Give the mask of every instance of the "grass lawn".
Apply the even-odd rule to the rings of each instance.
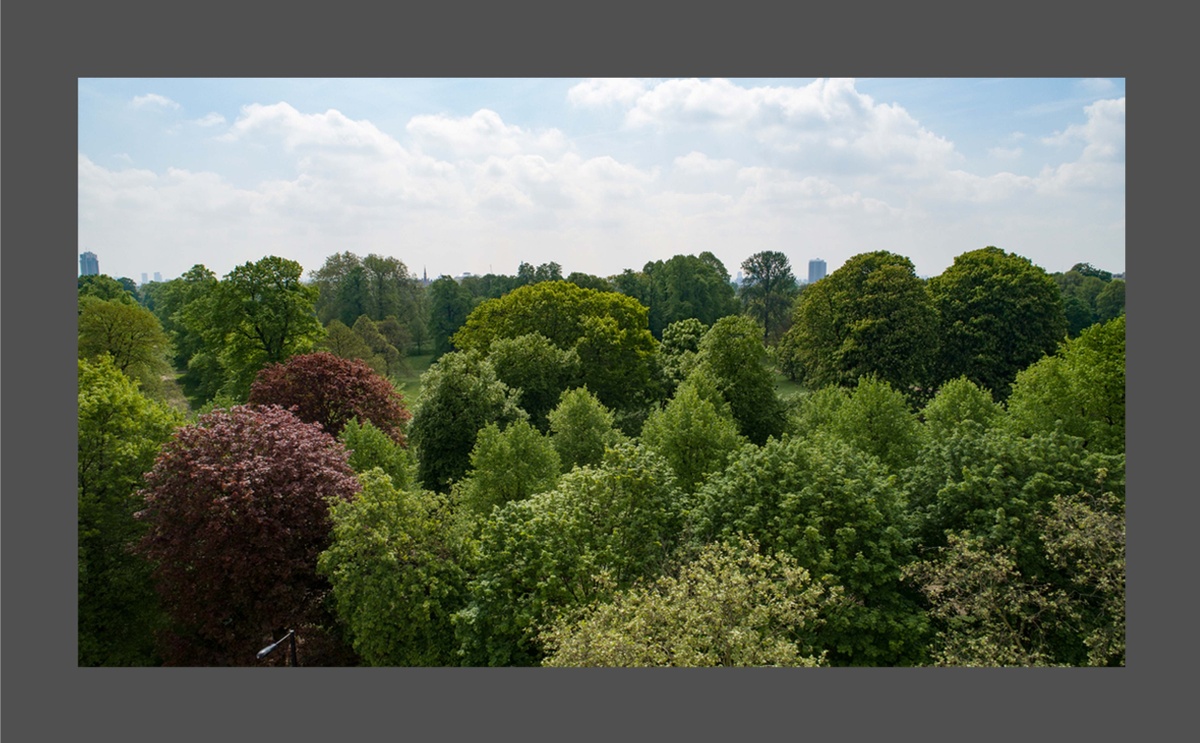
[[[392,379],[405,398],[405,405],[411,410],[419,396],[420,390],[420,377],[430,367],[435,357],[431,354],[406,357],[407,369],[405,373],[396,376]]]
[[[784,375],[776,371],[774,372],[775,386],[776,393],[782,398],[790,397],[805,391],[803,386],[790,380]]]

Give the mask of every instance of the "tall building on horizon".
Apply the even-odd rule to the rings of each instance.
[[[809,260],[808,269],[808,283],[811,284],[825,277],[826,275],[826,262],[822,259],[817,259]]]
[[[80,272],[80,276],[95,275],[99,274],[98,261],[97,256],[93,253],[89,251],[85,251],[79,256]]]

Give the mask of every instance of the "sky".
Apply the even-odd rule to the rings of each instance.
[[[940,275],[963,252],[994,245],[1054,273],[1084,261],[1111,272],[1125,271],[1125,79],[564,79],[145,79],[83,78],[78,81],[78,252],[95,252],[102,273],[115,277],[173,279],[198,263],[222,277],[237,266],[272,254],[300,262],[306,277],[337,252],[396,256],[416,275],[515,274],[520,263],[558,262],[565,275],[577,271],[606,277],[676,255],[711,251],[735,277],[744,259],[763,250],[782,251],[803,281],[811,259],[824,259],[830,273],[853,255],[882,249],[907,256],[920,276]]]

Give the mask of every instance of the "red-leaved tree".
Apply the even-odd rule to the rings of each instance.
[[[412,414],[404,407],[403,397],[390,382],[361,360],[342,358],[326,351],[294,356],[284,362],[267,367],[260,371],[251,388],[248,400],[249,405],[276,405],[293,410],[302,421],[320,423],[332,436],[337,436],[348,421],[355,417],[361,422],[368,420],[401,444],[405,443],[404,428]]]
[[[330,545],[331,529],[327,498],[350,499],[362,488],[348,464],[346,450],[330,434],[278,407],[253,408],[241,406],[204,415],[196,424],[178,429],[145,477],[145,508],[136,515],[149,526],[138,550],[153,563],[153,579],[174,626],[162,643],[168,665],[257,665],[256,652],[288,629],[297,629],[302,665],[343,664],[353,661],[339,641],[318,627],[332,625],[324,605],[329,583],[316,573],[317,556]],[[267,660],[282,664],[285,653],[280,650]]]

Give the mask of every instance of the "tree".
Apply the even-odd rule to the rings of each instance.
[[[941,274],[930,279],[929,287],[940,316],[940,381],[963,376],[988,389],[1000,399],[1005,399],[1016,373],[1054,350],[1068,331],[1060,293],[1051,278],[1027,259],[992,246],[962,254]]]
[[[498,378],[516,392],[518,403],[529,415],[531,421],[539,430],[546,431],[549,424],[547,417],[551,409],[557,405],[563,392],[578,384],[581,374],[578,354],[574,349],[564,350],[556,346],[540,333],[533,333],[512,338],[499,338],[492,342],[487,357],[494,367]]]
[[[1054,355],[1043,358],[1017,374],[1008,403],[1007,424],[1018,434],[1051,433],[1060,425],[1065,433],[1082,438],[1087,449],[1115,453],[1125,453],[1125,317],[1122,315],[1102,325],[1098,324],[1085,329],[1079,336],[1064,343]]]
[[[763,343],[775,342],[782,333],[797,290],[797,281],[791,270],[789,260],[783,253],[776,251],[762,251],[747,258],[741,265],[744,276],[740,292],[743,305],[747,312],[759,322],[763,330]]]
[[[931,384],[938,343],[938,315],[925,283],[917,277],[911,260],[883,250],[854,256],[835,272],[805,288],[796,303],[792,324],[780,343],[779,358],[787,375],[812,389],[834,384],[853,386],[861,378],[874,375],[906,393],[915,387],[927,387]]]
[[[691,494],[710,475],[723,469],[728,460],[746,442],[738,433],[736,424],[727,410],[723,411],[701,395],[694,381],[680,386],[675,396],[665,407],[651,413],[642,429],[641,440],[646,447],[664,457],[674,472],[682,489]]]
[[[554,490],[506,503],[483,522],[472,560],[474,578],[468,584],[469,599],[454,621],[466,665],[539,665],[544,655],[538,639],[540,628],[551,622],[560,611],[592,601],[610,590],[593,577],[605,573],[611,586],[618,590],[661,573],[679,540],[686,506],[664,461],[645,450],[627,445],[609,451],[602,466],[579,468],[563,476]]]
[[[917,418],[910,410],[905,396],[884,381],[871,377],[863,377],[852,391],[832,387],[804,399],[796,416],[796,430],[799,435],[827,434],[838,438],[858,450],[875,457],[894,474],[913,464],[921,449],[923,430]],[[830,396],[843,397],[831,405]]]
[[[296,629],[304,648],[300,663],[345,665],[350,659],[326,629],[332,624],[323,604],[329,584],[316,573],[317,558],[330,542],[329,502],[351,498],[361,488],[339,443],[315,424],[304,423],[284,409],[236,407],[203,415],[196,424],[180,429],[164,448],[146,477],[145,508],[136,515],[149,527],[140,544],[140,553],[153,562],[155,585],[174,624],[164,654],[171,665],[257,665],[256,652],[288,629]]]
[[[677,575],[664,575],[653,582],[617,592],[611,602],[589,604],[581,610],[565,614],[540,636],[548,651],[543,666],[633,667],[638,666],[711,667],[718,666],[823,666],[825,654],[810,645],[813,627],[819,624],[819,609],[839,593],[815,581],[786,554],[762,555],[752,540],[739,540],[731,544],[715,544],[704,547],[694,560],[681,567]]]
[[[255,263],[247,263],[234,269],[207,295],[189,304],[185,313],[185,322],[204,338],[206,350],[216,358],[226,375],[225,391],[239,399],[244,399],[258,371],[267,365],[279,363],[294,355],[309,352],[321,338],[324,331],[315,314],[316,288],[301,283],[302,267],[294,261],[269,255]]]
[[[1115,279],[1105,285],[1104,289],[1096,296],[1095,305],[1096,321],[1103,323],[1125,314],[1125,280]]]
[[[353,648],[371,666],[456,666],[456,641],[451,617],[463,601],[466,575],[460,563],[447,497],[426,491],[400,489],[378,469],[362,474],[363,489],[356,498],[331,503],[332,536],[329,546],[320,556],[316,568],[331,583],[334,611],[347,630]]]
[[[337,438],[349,452],[348,463],[355,472],[361,475],[373,469],[379,469],[390,478],[397,489],[408,490],[416,481],[416,464],[410,451],[367,420],[360,424],[358,420],[352,418],[343,427]]]
[[[223,374],[215,356],[219,349],[205,351],[204,328],[190,326],[186,321],[189,305],[209,295],[219,283],[216,275],[201,264],[197,264],[178,278],[166,282],[156,292],[153,310],[170,338],[175,369],[181,372],[179,384],[194,405],[212,399],[224,382]]]
[[[922,416],[930,437],[939,440],[949,438],[957,427],[966,421],[971,421],[985,429],[997,423],[1004,411],[994,400],[990,392],[980,387],[965,377],[960,377],[944,384],[922,410]]]
[[[451,338],[463,325],[471,311],[473,306],[472,298],[469,292],[451,277],[442,276],[429,285],[429,323],[435,356],[440,356],[454,349]]]
[[[116,300],[102,300],[91,296],[81,299],[78,326],[78,355],[84,359],[94,359],[107,354],[119,370],[139,382],[145,390],[158,391],[162,385],[162,378],[170,369],[167,359],[170,343],[157,318],[148,309]]]
[[[581,380],[607,407],[623,411],[637,410],[658,394],[652,387],[654,358],[657,344],[647,327],[647,309],[635,300],[614,292],[601,292],[582,288],[566,281],[547,281],[517,288],[501,298],[484,301],[473,311],[452,340],[456,347],[484,352],[499,338],[513,338],[538,332],[561,350],[575,350],[580,360]]]
[[[369,421],[400,444],[405,442],[404,429],[411,416],[404,405],[403,397],[388,380],[379,375],[362,361],[345,359],[326,352],[293,356],[285,362],[269,366],[259,372],[250,390],[248,405],[276,405],[293,410],[302,421],[319,424],[335,438],[350,419]]]
[[[614,426],[614,415],[587,388],[583,387],[564,392],[557,406],[549,413],[548,418],[551,440],[558,454],[564,472],[580,466],[599,465],[607,448],[614,446],[620,441],[621,436]]]
[[[418,453],[418,477],[424,487],[447,493],[452,482],[461,478],[468,470],[478,431],[490,423],[506,423],[526,417],[517,404],[515,393],[497,378],[494,367],[478,352],[453,352],[444,355],[422,375],[420,400],[416,405],[409,428],[410,441]]]
[[[601,277],[580,272],[572,272],[566,280],[583,288],[592,289],[598,291],[612,291],[613,287],[609,281]]]
[[[771,373],[766,366],[767,352],[762,342],[760,328],[753,320],[745,316],[728,316],[717,321],[707,332],[701,341],[696,372],[708,374],[729,404],[740,433],[756,444],[761,445],[771,436],[781,436],[786,427],[786,418],[783,407],[776,394]]]
[[[151,468],[162,444],[183,421],[177,412],[140,394],[136,383],[116,368],[110,357],[102,356],[95,360],[78,360],[78,427],[77,450],[78,520],[78,663],[82,666],[132,666],[155,665],[160,661],[153,637],[164,621],[151,580],[149,563],[131,551],[145,529],[132,516],[141,506],[137,491],[143,484],[142,474]]]
[[[479,431],[474,448],[471,453],[471,469],[455,491],[458,503],[472,513],[485,516],[491,512],[493,507],[553,489],[558,481],[561,467],[559,456],[550,440],[527,422],[518,420],[501,430],[495,423],[489,424]]]
[[[697,492],[691,528],[693,544],[700,545],[741,535],[757,540],[765,553],[785,552],[828,585],[842,585],[847,599],[822,614],[826,621],[817,634],[816,647],[827,649],[832,665],[906,665],[920,662],[924,656],[925,623],[914,595],[900,584],[900,568],[910,560],[913,548],[902,529],[906,502],[887,469],[876,459],[827,434],[819,432],[803,438],[788,437],[767,442],[763,447],[745,447],[724,471],[711,477]]]
[[[130,292],[126,286],[119,281],[105,274],[80,275],[77,281],[78,297],[92,296],[105,301],[116,301],[130,305],[138,304],[135,292]]]
[[[666,261],[647,262],[642,270],[649,292],[637,298],[649,307],[649,323],[652,334],[657,338],[662,338],[665,327],[675,322],[693,318],[709,326],[718,319],[738,312],[738,304],[735,291],[723,264],[711,252],[704,252],[700,256],[676,255]]]

